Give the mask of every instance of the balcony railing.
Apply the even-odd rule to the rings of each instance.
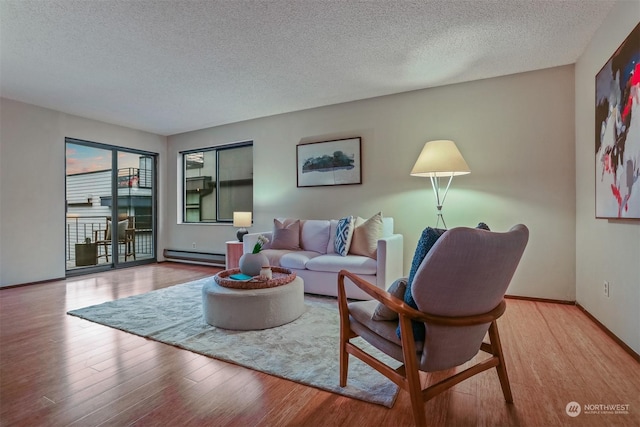
[[[102,245],[95,245],[96,240],[104,240],[107,222],[111,217],[101,216],[87,216],[68,214],[66,221],[66,252],[65,257],[68,267],[102,264],[108,263],[104,256],[104,249]],[[152,229],[134,227],[133,238],[136,244],[130,246],[135,249],[135,259],[153,258],[153,236]],[[131,261],[132,257],[128,256],[126,260],[124,254],[128,249],[124,249],[123,243],[118,245],[119,261]],[[87,259],[86,249],[90,249],[90,253],[96,253],[95,260],[92,254]],[[142,218],[136,217],[142,223],[151,223]],[[111,262],[111,249],[109,249],[109,262]],[[76,254],[76,250],[84,252]],[[85,248],[81,245],[88,244]]]

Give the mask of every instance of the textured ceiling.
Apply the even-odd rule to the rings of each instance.
[[[377,96],[575,63],[615,2],[611,0],[505,0],[355,1],[301,0],[246,1],[0,0],[0,96],[94,119],[166,135],[265,116]]]

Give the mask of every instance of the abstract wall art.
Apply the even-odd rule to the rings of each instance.
[[[596,76],[595,137],[595,192],[596,218],[640,219],[640,24],[638,24],[615,52]]]
[[[354,138],[320,142],[297,145],[297,187],[325,186],[356,184],[361,184],[361,138]]]

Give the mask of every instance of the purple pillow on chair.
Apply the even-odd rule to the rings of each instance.
[[[397,320],[399,316],[398,317],[398,313],[392,310],[382,303],[378,303],[378,304],[372,316],[372,320],[380,321]],[[386,291],[398,299],[403,299],[406,291],[407,278],[400,278],[393,282],[391,286]]]

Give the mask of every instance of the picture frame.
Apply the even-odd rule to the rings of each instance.
[[[297,187],[305,187],[328,186],[361,184],[362,180],[361,159],[361,137],[349,138],[303,144],[297,145],[296,159],[297,165]]]
[[[640,32],[640,24],[638,24],[596,75],[595,82],[595,217],[607,219],[640,219]]]

